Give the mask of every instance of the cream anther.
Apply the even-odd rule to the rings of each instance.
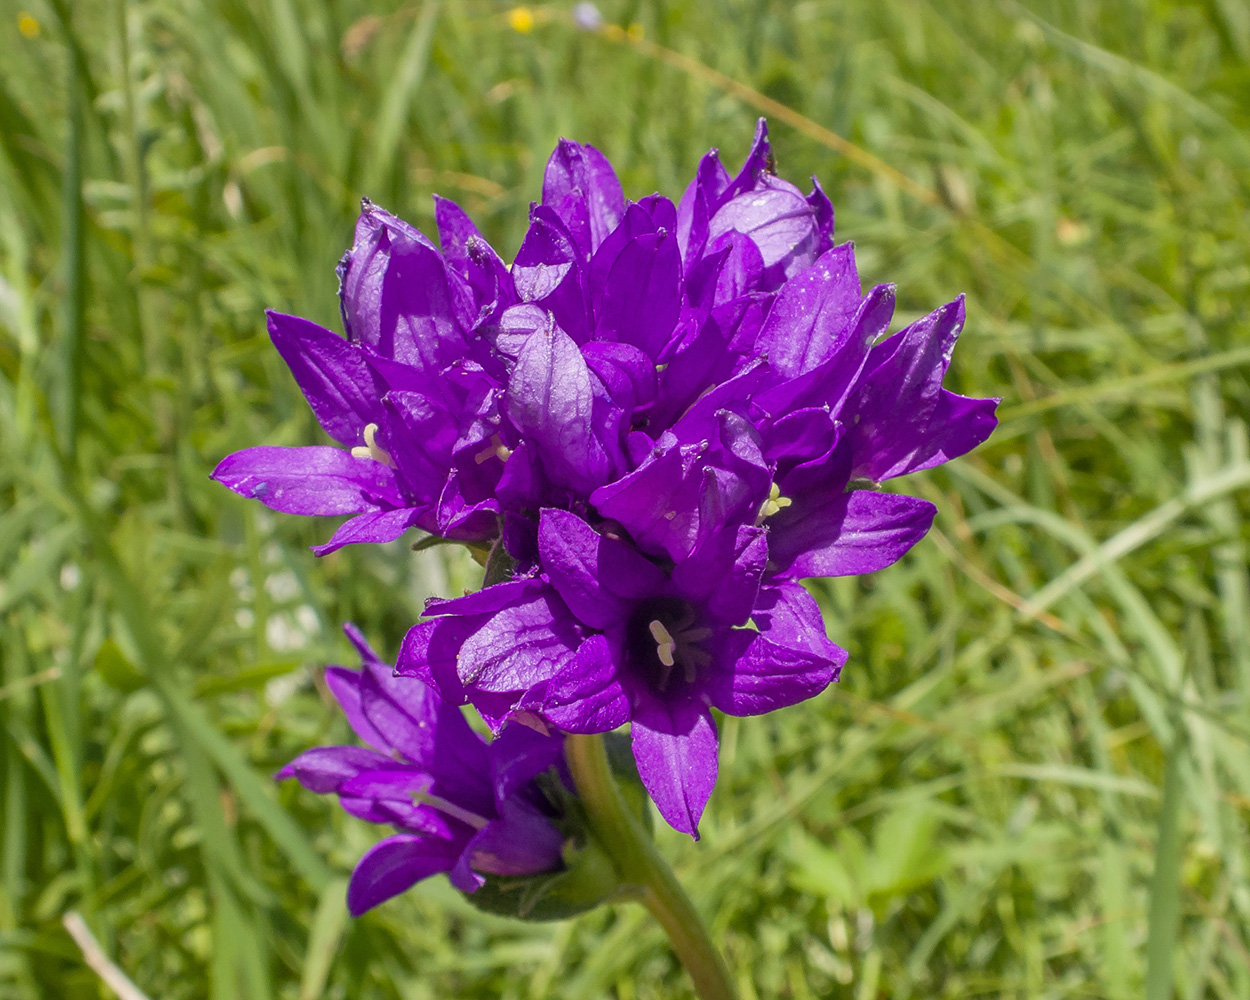
[[[769,496],[762,506],[757,521],[757,525],[767,518],[792,505],[792,499],[781,495],[779,486],[774,482],[771,487]]]
[[[376,436],[379,429],[377,423],[368,423],[364,429],[363,434],[365,445],[353,447],[351,453],[353,457],[371,459],[389,467],[394,467],[393,458],[376,442]]]
[[[675,664],[675,657],[676,643],[666,627],[659,620],[652,620],[649,624],[649,630],[657,644],[657,655],[664,666],[671,669]]]
[[[493,458],[498,458],[505,463],[513,451],[504,445],[498,434],[495,434],[481,451],[475,454],[475,462],[479,465]]]

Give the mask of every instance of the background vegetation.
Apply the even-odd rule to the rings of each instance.
[[[841,685],[812,702],[767,718],[724,722],[722,773],[699,843],[660,838],[723,943],[745,998],[1241,998],[1250,995],[1250,584],[1250,457],[1245,420],[1250,402],[1250,5],[1244,0],[807,0],[604,0],[604,28],[580,31],[567,5],[335,0],[25,0],[0,7],[0,507],[0,997],[93,999],[106,993],[61,925],[66,911],[81,912],[107,952],[151,998],[664,998],[688,996],[686,981],[642,911],[621,908],[550,926],[507,923],[476,913],[438,879],[354,922],[343,915],[343,875],[376,834],[326,801],[268,777],[304,747],[348,736],[317,677],[322,664],[351,657],[337,625],[352,619],[390,656],[427,596],[471,584],[472,567],[401,544],[310,556],[331,525],[271,516],[207,480],[218,458],[249,443],[315,443],[320,434],[262,329],[269,305],[337,324],[334,271],[362,194],[426,226],[434,190],[462,201],[505,254],[515,248],[556,136],[595,142],[619,167],[629,194],[678,193],[709,145],[740,162],[758,114],[768,112],[783,175],[817,174],[837,205],[839,238],[856,240],[864,280],[898,282],[900,323],[965,290],[970,319],[955,362],[956,389],[1004,396],[1001,429],[977,454],[913,484],[942,507],[934,533],[896,568],[819,587],[833,636],[853,653]]]

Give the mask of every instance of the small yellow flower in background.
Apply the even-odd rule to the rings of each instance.
[[[1073,246],[1085,242],[1089,237],[1090,233],[1089,228],[1085,223],[1066,217],[1059,217],[1055,227],[1057,241],[1064,246]]]
[[[41,29],[40,23],[33,15],[25,11],[19,13],[17,20],[17,26],[20,33],[27,39],[33,39],[39,36]]]
[[[642,40],[644,36],[644,29],[642,24],[636,22],[629,25],[626,33],[628,38],[632,42],[638,42]]]
[[[510,27],[520,34],[529,34],[535,26],[535,16],[531,9],[525,6],[518,6],[510,10],[507,16]]]

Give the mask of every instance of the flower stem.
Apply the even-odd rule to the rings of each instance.
[[[623,883],[641,890],[639,898],[665,930],[680,960],[692,979],[701,1000],[734,1000],[736,994],[727,970],[693,904],[637,819],[630,812],[611,772],[602,735],[569,734],[566,739],[566,758],[593,832],[608,853]]]

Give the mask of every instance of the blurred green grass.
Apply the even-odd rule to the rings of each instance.
[[[964,290],[970,317],[953,369],[956,390],[1004,396],[1001,430],[971,458],[916,479],[942,510],[934,533],[901,564],[874,577],[819,585],[833,635],[852,651],[842,684],[817,700],[767,718],[724,721],[721,777],[698,845],[661,837],[727,951],[745,998],[1069,997],[1238,998],[1250,995],[1250,582],[1250,444],[1250,5],[1244,0],[1006,0],[974,4],[913,0],[604,0],[605,33],[577,31],[565,5],[535,6],[532,31],[515,31],[502,4],[335,0],[23,0],[0,24],[0,809],[0,998],[99,997],[103,990],[60,924],[67,910],[81,911],[108,953],[151,998],[664,998],[690,995],[657,930],[628,908],[554,925],[510,924],[476,913],[443,884],[430,883],[356,922],[343,917],[341,877],[374,835],[327,802],[267,778],[305,746],[347,736],[317,679],[318,666],[350,656],[336,625],[352,619],[390,656],[427,595],[472,585],[473,566],[398,544],[315,559],[306,550],[328,527],[269,515],[215,487],[206,474],[223,454],[252,443],[312,443],[319,433],[263,332],[262,309],[273,306],[337,324],[334,271],[362,194],[426,226],[434,190],[462,201],[500,248],[515,248],[553,140],[563,133],[606,150],[632,195],[678,192],[709,145],[738,162],[760,111],[770,111],[781,173],[820,176],[868,282],[897,281],[900,323]]]

